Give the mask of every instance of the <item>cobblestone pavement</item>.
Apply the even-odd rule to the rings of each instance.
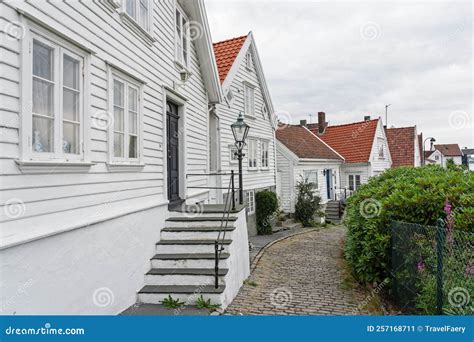
[[[260,259],[249,280],[241,289],[238,295],[227,309],[225,313],[236,315],[240,314],[247,315],[350,315],[365,314],[357,306],[367,299],[365,294],[346,284],[341,266],[342,262],[342,245],[345,235],[345,227],[338,226],[297,235],[276,243],[267,249]]]

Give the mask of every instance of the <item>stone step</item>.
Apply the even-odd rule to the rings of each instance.
[[[217,239],[219,232],[219,227],[209,227],[205,226],[193,227],[186,227],[181,226],[177,227],[171,227],[163,228],[161,232],[161,239],[170,240],[213,240]],[[228,239],[232,239],[232,233],[236,228],[233,226],[229,226],[222,230],[221,237],[225,230],[226,235],[225,238]]]
[[[215,227],[220,228],[223,220],[222,216],[218,217],[213,216],[205,217],[186,217],[181,215],[176,217],[171,217],[166,220],[165,225],[167,227]],[[231,227],[238,217],[232,217],[227,218],[227,225]]]
[[[214,269],[192,268],[185,269],[181,268],[162,268],[158,269],[151,269],[145,276],[145,285],[191,285],[198,286],[204,284],[213,284],[215,280],[215,273]],[[218,281],[221,285],[225,283],[225,276],[229,270],[220,268],[218,274]]]
[[[187,253],[180,253],[178,254],[156,254],[151,260],[152,268],[213,268],[215,264],[215,257],[214,253],[201,253],[197,254],[195,253],[191,254]],[[221,268],[228,268],[227,259],[229,258],[229,254],[223,252],[220,257],[219,266]]]
[[[202,239],[198,240],[185,239],[175,240],[167,240],[162,240],[156,243],[156,253],[214,253],[215,249],[215,240],[206,240]],[[228,239],[220,242],[219,247],[223,246],[225,252],[228,252],[232,240]]]
[[[145,285],[138,293],[138,301],[142,303],[159,304],[170,295],[174,299],[178,299],[186,305],[195,305],[197,300],[201,295],[205,300],[210,299],[212,304],[221,304],[223,300],[225,285],[220,285],[217,289],[212,285],[169,285],[171,286],[163,285]]]

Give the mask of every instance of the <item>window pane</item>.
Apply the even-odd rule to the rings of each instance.
[[[113,97],[114,105],[122,107],[124,107],[124,84],[121,82],[117,80],[114,80],[114,90]]]
[[[129,136],[129,158],[137,158],[137,137],[135,136]]]
[[[114,156],[117,157],[123,157],[123,146],[124,138],[123,134],[119,133],[114,133]]]
[[[79,116],[79,93],[68,89],[67,88],[63,88],[63,117],[65,120],[76,121],[80,121]]]
[[[63,153],[79,154],[79,124],[70,123],[66,122],[63,122]]]
[[[146,0],[140,0],[140,16],[139,23],[145,30],[149,30],[148,21],[148,1]]]
[[[129,102],[128,106],[129,110],[136,112],[138,111],[138,93],[136,89],[134,88],[129,87]]]
[[[33,118],[32,135],[33,136],[32,143],[32,148],[34,152],[53,152],[54,141],[53,126],[54,121],[53,119],[38,117],[33,114]]]
[[[76,60],[66,55],[64,55],[63,62],[63,85],[70,88],[74,89],[79,90],[79,61]]]
[[[136,19],[136,13],[135,4],[135,0],[126,0],[126,10],[127,14],[129,14],[132,18]]]
[[[52,116],[54,115],[53,110],[53,97],[54,85],[44,81],[34,78],[33,79],[33,111],[34,113]]]
[[[137,113],[131,112],[129,114],[129,133],[132,134],[137,134],[137,120],[138,116]]]
[[[49,80],[53,80],[53,49],[50,48],[42,44],[35,40],[34,39],[33,48],[33,75]]]
[[[124,130],[124,110],[118,107],[114,107],[114,130],[116,131],[123,132]]]

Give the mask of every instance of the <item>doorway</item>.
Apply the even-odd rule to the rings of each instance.
[[[166,123],[167,135],[167,179],[168,199],[170,203],[175,202],[180,200],[180,190],[179,183],[180,179],[179,150],[179,124],[178,105],[168,101],[166,104],[166,113],[167,119]]]

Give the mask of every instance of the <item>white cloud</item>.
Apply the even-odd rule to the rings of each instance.
[[[325,111],[330,122],[337,123],[360,120],[367,114],[384,116],[384,106],[389,103],[389,125],[401,126],[416,125],[423,130],[424,135],[434,135],[440,143],[458,143],[463,146],[474,146],[472,93],[472,28],[473,16],[471,3],[417,2],[354,2],[276,1],[211,1],[206,2],[213,39],[216,41],[253,32],[255,36],[273,101],[276,109],[289,111],[296,122],[313,114],[313,121],[318,111]],[[469,122],[460,129],[454,129],[449,124],[450,114],[456,111],[465,112]],[[363,28],[376,29],[365,31],[376,36],[363,36]]]

